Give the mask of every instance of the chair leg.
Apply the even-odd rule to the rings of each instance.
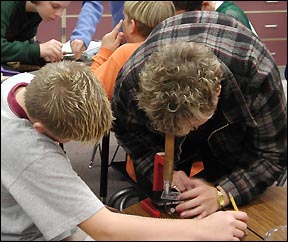
[[[99,145],[99,143],[97,144],[95,144],[93,150],[92,154],[88,168],[91,169],[93,166],[93,164],[97,150],[97,149]]]
[[[100,200],[104,203],[106,203],[107,194],[108,174],[108,169],[109,167],[113,162],[120,147],[120,145],[118,144],[109,165],[109,156],[110,136],[110,132],[109,132],[102,138],[102,142],[100,146],[100,144],[96,144],[94,145],[92,154],[88,168],[92,169],[97,149],[99,146],[99,150],[101,159],[101,163],[100,168],[101,166],[100,175]]]
[[[118,144],[116,149],[110,162],[110,165],[114,162],[115,158],[120,147],[120,145]]]
[[[109,153],[110,134],[110,133],[110,132],[104,136],[102,140],[102,144],[101,161],[100,181],[100,198],[104,204],[106,202],[107,194],[108,173]]]

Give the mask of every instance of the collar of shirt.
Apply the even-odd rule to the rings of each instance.
[[[23,109],[19,104],[16,99],[15,92],[19,87],[24,87],[28,85],[27,83],[23,82],[16,84],[10,91],[7,98],[8,104],[10,108],[18,117],[22,118],[29,119],[26,113]]]
[[[215,3],[215,10],[217,10],[223,2],[224,1],[214,1]]]

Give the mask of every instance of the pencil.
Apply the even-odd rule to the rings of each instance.
[[[229,192],[229,197],[232,205],[235,211],[239,211],[239,210],[234,199],[233,195]],[[246,228],[245,233],[245,235],[248,235],[248,231]]]
[[[239,210],[233,197],[231,193],[229,191],[229,197],[232,205],[235,211],[238,211]]]

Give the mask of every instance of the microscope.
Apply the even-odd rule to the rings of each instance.
[[[155,154],[154,161],[154,170],[152,196],[141,201],[142,208],[152,216],[155,217],[160,217],[160,211],[163,211],[169,214],[175,213],[175,207],[181,202],[176,199],[177,195],[181,193],[171,187],[173,178],[174,162],[174,147],[175,139],[174,135],[170,134],[165,134],[165,152],[162,152]]]

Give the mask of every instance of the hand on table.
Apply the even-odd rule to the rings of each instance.
[[[201,227],[203,230],[203,240],[206,240],[205,236],[208,235],[208,240],[212,233],[214,237],[214,241],[240,241],[240,239],[246,235],[247,227],[248,216],[245,212],[235,211],[219,211],[204,218],[199,220],[199,222],[202,226]],[[207,235],[207,231],[210,233]]]
[[[62,48],[63,44],[60,42],[54,39],[51,40],[44,43],[40,44],[40,56],[47,62],[55,62],[60,61],[63,57]]]
[[[74,40],[70,42],[71,49],[74,55],[75,60],[78,60],[81,56],[82,54],[86,49],[85,45],[83,41],[78,39],[74,39]]]
[[[123,20],[120,20],[119,22],[110,33],[108,33],[105,35],[104,36],[101,43],[101,47],[104,48],[111,50],[113,52],[124,42],[125,38],[123,32],[119,32],[121,28]]]
[[[199,218],[203,218],[215,212],[219,209],[219,204],[217,198],[217,189],[213,186],[201,179],[188,177],[185,172],[181,171],[177,171],[173,173],[173,183],[181,193],[181,194],[176,197],[183,202],[176,206],[176,210],[180,215],[180,216],[184,218],[193,217],[197,216]]]

